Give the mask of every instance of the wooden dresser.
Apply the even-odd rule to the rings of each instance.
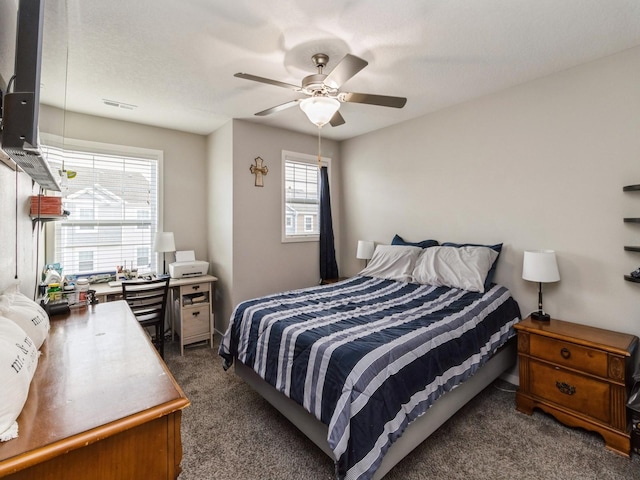
[[[607,448],[626,456],[630,455],[630,419],[627,414],[626,403],[630,387],[629,382],[635,363],[638,340],[635,336],[553,319],[549,322],[536,321],[528,318],[515,326],[518,332],[518,347],[520,386],[516,396],[516,409],[530,415],[536,406],[569,426],[576,426],[597,432],[603,436]]]
[[[50,335],[41,348],[42,352],[25,407],[18,419],[19,437],[0,444],[0,477],[15,480],[55,480],[176,479],[180,471],[182,452],[180,429],[181,411],[189,402],[124,301],[117,301],[84,308],[63,317],[52,317]]]

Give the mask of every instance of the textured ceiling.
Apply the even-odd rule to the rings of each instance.
[[[640,0],[405,0],[397,2],[386,0],[263,1],[247,0],[46,0],[46,8],[41,101],[62,107],[68,110],[208,135],[233,117],[312,134],[317,131],[297,106],[262,118],[254,113],[302,96],[291,90],[235,78],[233,74],[239,71],[298,85],[303,77],[316,72],[310,57],[319,51],[331,56],[325,74],[348,52],[369,61],[368,66],[344,84],[341,90],[408,97],[407,105],[402,109],[356,104],[342,104],[340,110],[347,123],[337,127],[324,126],[323,137],[343,140],[584,63],[640,44]],[[138,107],[132,110],[104,105],[103,98]]]

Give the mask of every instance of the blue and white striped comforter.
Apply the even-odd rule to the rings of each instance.
[[[483,294],[448,288],[414,284],[357,276],[340,283],[281,293],[243,302],[236,307],[219,349],[227,369],[234,358],[252,368],[265,380],[299,404],[328,426],[328,443],[335,455],[337,478],[350,480],[371,478],[389,447],[402,433],[409,423],[425,412],[436,399],[471,376],[514,334],[512,326],[520,319],[519,307],[506,288],[496,285]]]

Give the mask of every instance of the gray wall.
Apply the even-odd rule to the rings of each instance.
[[[194,250],[198,260],[208,260],[206,217],[206,181],[205,176],[206,140],[204,136],[155,127],[71,112],[63,112],[52,107],[43,106],[40,111],[40,131],[62,136],[67,140],[71,139],[159,150],[163,152],[163,182],[164,202],[161,206],[163,214],[162,222],[164,231],[174,232],[176,246],[177,250]],[[167,254],[166,258],[167,264],[174,261],[174,254]]]
[[[38,228],[32,232],[32,225],[29,216],[29,196],[33,193],[37,193],[37,188],[32,190],[31,179],[24,173],[17,174],[12,170],[14,163],[0,150],[0,293],[16,282],[20,285],[20,290],[26,295],[34,295],[37,264],[36,251]],[[0,88],[4,91],[14,71],[14,56],[18,0],[3,0],[0,4]]]
[[[640,182],[640,115],[640,47],[392,127],[340,143],[323,140],[323,155],[333,157],[332,197],[341,274],[355,275],[364,265],[354,257],[358,239],[388,243],[396,232],[413,241],[431,237],[442,241],[505,242],[496,279],[510,288],[525,314],[535,309],[537,285],[521,280],[522,255],[525,249],[551,248],[557,251],[562,281],[545,287],[545,307],[556,317],[640,335],[638,312],[640,286],[624,281],[622,276],[640,265],[640,255],[623,251],[623,245],[640,244],[640,228],[621,222],[624,216],[640,216],[640,195],[621,192],[624,185]],[[283,149],[316,155],[317,138],[235,119],[208,137],[71,113],[65,116],[65,135],[74,138],[164,150],[165,229],[175,231],[178,249],[193,248],[198,258],[212,261],[211,273],[220,276],[221,308],[216,327],[223,331],[233,307],[241,300],[277,291],[313,285],[318,282],[317,243],[284,244],[280,242],[281,153]],[[0,164],[0,290],[12,283],[17,269],[24,293],[32,295],[37,269],[34,236],[28,216],[28,196],[32,193],[30,180],[23,174],[18,175],[18,215],[16,219],[15,173]],[[263,188],[255,187],[248,166],[260,155],[270,169]],[[42,119],[55,118],[55,111],[44,108]]]
[[[537,285],[521,279],[524,249],[552,249],[557,251],[561,282],[544,286],[544,308],[557,318],[640,335],[640,285],[624,281],[622,277],[640,265],[640,254],[622,251],[624,245],[640,245],[640,227],[622,223],[623,216],[640,216],[640,194],[621,192],[624,185],[640,183],[640,87],[640,47],[385,129],[343,142],[341,167],[342,195],[342,265],[346,273],[355,274],[363,265],[355,259],[355,247],[360,238],[388,244],[395,233],[414,241],[429,238],[446,241],[505,244],[495,279],[511,289],[525,316],[537,308]]]
[[[233,284],[233,214],[234,210],[233,199],[233,123],[231,121],[207,137],[207,196],[208,216],[207,220],[209,257],[211,261],[211,270],[218,278],[214,307],[215,311],[215,330],[224,332],[233,304],[232,292]]]
[[[209,204],[212,209],[209,219],[211,254],[216,264],[220,263],[219,270],[214,269],[213,274],[219,277],[224,303],[215,324],[219,330],[225,330],[232,310],[240,301],[275,292],[315,285],[319,282],[318,242],[281,243],[282,178],[281,161],[282,149],[317,156],[317,137],[264,126],[243,120],[233,120],[231,124],[209,136]],[[331,185],[333,219],[337,243],[340,234],[340,199],[336,173],[340,159],[339,145],[336,141],[322,140],[322,155],[332,159]],[[254,187],[254,177],[248,168],[259,155],[269,170],[262,187]],[[217,204],[229,202],[226,213],[220,212]],[[232,224],[231,237],[225,230]],[[222,251],[233,258],[221,258]],[[230,208],[232,212],[232,219],[227,217]],[[232,141],[232,149],[228,148],[228,141]],[[231,167],[232,177],[227,176]]]
[[[164,193],[163,218],[165,231],[174,231],[176,246],[179,250],[195,250],[197,259],[208,260],[205,178],[206,137],[192,134],[69,112],[63,114],[59,109],[43,106],[40,111],[40,132],[62,135],[66,138],[159,150],[164,152],[164,166],[163,185]],[[18,189],[16,198],[16,174],[5,165],[0,163],[0,292],[14,282],[16,268],[23,293],[33,297],[38,276],[44,262],[43,245],[42,229],[32,229],[29,213],[29,196],[38,192],[37,184],[32,188],[30,178],[24,173],[18,174]],[[167,254],[167,262],[173,261],[173,254]],[[15,258],[16,244],[18,248],[17,263]],[[41,247],[39,256],[37,246]],[[16,204],[18,209],[16,220]]]
[[[19,173],[16,179],[16,173],[4,164],[0,162],[0,293],[18,281],[20,290],[27,296],[34,296],[36,285],[36,273],[39,269],[36,254],[38,242],[38,235],[42,233],[40,228],[33,229],[29,214],[30,203],[29,196],[37,193],[37,187],[32,191],[31,180],[25,173]],[[44,241],[41,236],[40,241]]]

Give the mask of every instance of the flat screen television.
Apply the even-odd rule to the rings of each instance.
[[[7,90],[2,99],[2,123],[0,144],[3,151],[21,168],[45,189],[60,191],[60,187],[49,166],[40,153],[38,135],[39,100],[44,12],[44,0],[20,0],[17,13],[17,23],[15,49],[15,69],[12,76],[7,83]]]

